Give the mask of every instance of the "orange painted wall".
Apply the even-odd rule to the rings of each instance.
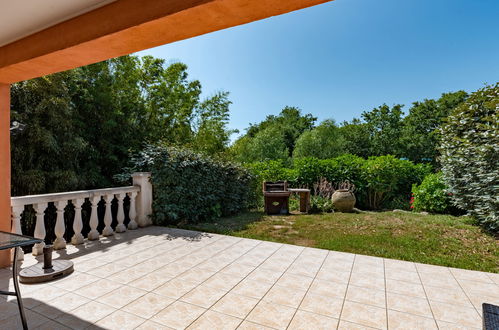
[[[10,232],[11,228],[10,187],[10,174],[11,167],[10,150],[10,85],[0,84],[0,230]],[[4,267],[10,264],[9,251],[2,250],[4,251],[0,251],[0,267]]]

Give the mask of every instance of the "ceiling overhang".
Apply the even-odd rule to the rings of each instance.
[[[282,14],[332,0],[171,0],[167,1],[155,0],[118,0],[55,25],[0,47],[0,83],[8,84],[86,65],[104,60],[223,29]]]

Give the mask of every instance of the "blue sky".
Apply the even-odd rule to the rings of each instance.
[[[499,0],[337,0],[332,2],[287,14],[143,51],[139,55],[147,54],[165,59],[169,62],[180,61],[187,64],[190,79],[200,79],[205,97],[221,90],[229,91],[232,102],[230,127],[243,131],[249,124],[261,121],[269,114],[277,114],[286,105],[300,107],[304,113],[312,113],[320,119],[334,118],[338,122],[358,117],[363,112],[385,103],[391,105],[399,103],[406,105],[405,111],[413,101],[438,97],[441,93],[458,90],[473,91],[488,83],[499,82]]]

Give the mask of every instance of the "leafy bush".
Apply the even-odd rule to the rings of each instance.
[[[292,168],[286,168],[284,161],[270,161],[251,164],[249,167],[259,183],[256,185],[257,193],[261,194],[261,181],[268,181],[287,180],[291,187],[306,187],[314,191],[314,187],[323,177],[335,186],[342,182],[348,181],[356,186],[357,205],[361,208],[371,209],[392,208],[408,208],[412,185],[421,183],[425,176],[431,172],[431,166],[427,164],[414,164],[410,161],[398,159],[393,156],[386,156],[372,157],[367,160],[357,156],[347,154],[335,158],[322,160],[311,157],[295,159]]]
[[[311,200],[310,203],[311,203],[309,212],[312,213],[328,213],[333,212],[334,208],[334,206],[330,198],[326,198],[319,196],[311,196]]]
[[[253,199],[252,176],[247,169],[231,163],[219,161],[186,149],[160,146],[149,146],[132,158],[132,166],[126,171],[130,173],[136,171],[152,171],[153,197],[153,220],[160,225],[175,225],[181,222],[191,222],[208,221],[222,216],[233,215],[247,208]]]
[[[426,176],[420,185],[413,185],[412,190],[411,208],[417,211],[425,211],[433,213],[449,213],[454,211],[451,201],[450,194],[447,190],[447,187],[443,181],[441,173],[433,173]]]
[[[452,198],[455,205],[466,210],[472,215],[486,228],[492,231],[499,231],[499,102],[499,82],[493,86],[488,86],[474,93],[463,103],[453,110],[441,128],[440,157],[444,181],[449,187],[449,191],[453,194]]]
[[[367,160],[362,169],[362,175],[365,181],[365,189],[361,190],[360,198],[367,208],[376,210],[382,208],[388,201],[405,196],[408,200],[411,190],[412,184],[421,182],[425,174],[430,171],[429,165],[414,165],[411,161],[398,159],[391,155],[385,155],[387,156],[371,157]]]

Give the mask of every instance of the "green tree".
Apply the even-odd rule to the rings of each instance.
[[[273,127],[281,131],[285,141],[286,146],[289,152],[289,156],[291,156],[294,149],[295,143],[299,136],[304,132],[312,129],[317,118],[309,114],[302,115],[300,108],[286,106],[277,116],[273,115],[266,116],[266,119],[258,124],[250,124],[246,135],[250,137],[255,137],[259,132],[268,128]]]
[[[401,149],[402,115],[403,115],[402,109],[403,105],[397,104],[390,108],[388,105],[384,104],[381,107],[375,108],[371,111],[362,113],[362,117],[366,124],[367,131],[369,132],[369,143],[370,155],[378,156],[391,154],[400,157],[404,155]]]
[[[344,153],[344,149],[345,141],[338,127],[333,120],[325,120],[320,125],[313,129],[305,132],[297,139],[293,153],[293,158],[308,157],[313,157],[321,159],[334,158]]]
[[[444,180],[452,194],[453,201],[457,207],[464,209],[476,217],[481,224],[492,231],[499,231],[499,98],[499,82],[492,86],[487,86],[471,94],[467,100],[454,109],[445,121],[441,129],[441,140],[439,149],[441,153],[440,161]]]
[[[284,135],[277,127],[268,127],[258,132],[252,139],[246,136],[239,139],[235,144],[235,149],[237,153],[235,157],[238,162],[249,163],[260,161],[275,160],[287,160],[289,153]]]
[[[466,100],[468,94],[462,91],[451,93],[444,93],[438,100],[426,99],[421,102],[414,102],[403,122],[402,144],[404,151],[403,156],[414,162],[430,162],[435,165],[438,153],[437,148],[439,137],[439,128],[444,120],[454,108]]]
[[[345,153],[355,155],[360,157],[367,158],[371,155],[370,144],[370,137],[369,128],[367,124],[362,122],[358,119],[354,118],[351,122],[343,122],[339,129],[344,141],[344,147]]]

